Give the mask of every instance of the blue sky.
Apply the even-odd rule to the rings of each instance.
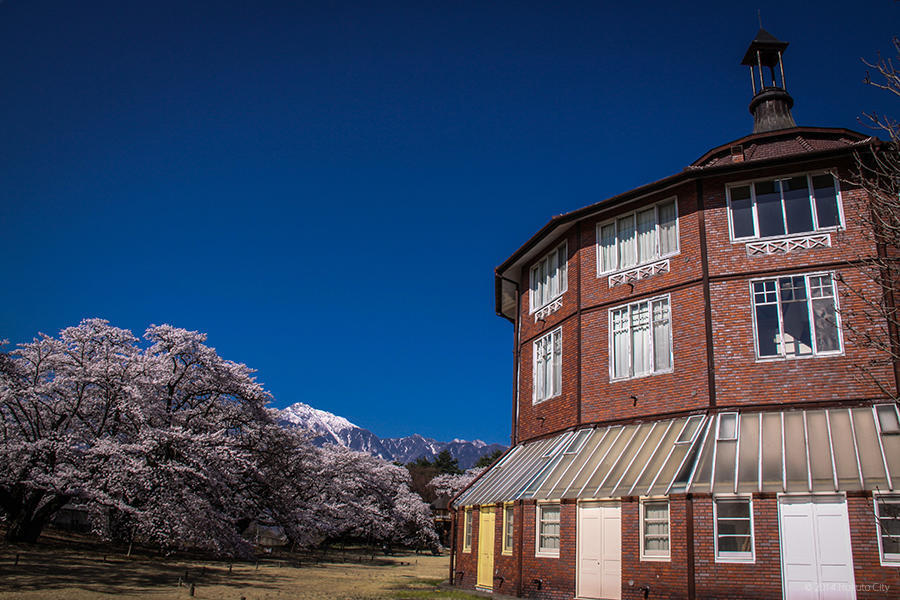
[[[551,217],[679,171],[705,150],[751,132],[749,75],[739,61],[758,28],[757,7],[767,30],[791,44],[784,61],[798,124],[862,129],[855,119],[864,109],[900,113],[886,94],[864,87],[862,58],[888,51],[900,19],[898,2],[613,3],[527,2],[158,2],[5,0],[0,5],[0,282],[0,337],[19,343],[96,316],[141,333],[152,322],[204,331],[222,355],[254,367],[280,407],[299,401],[340,414],[384,437],[411,434],[509,442],[513,327],[493,313],[493,269]]]

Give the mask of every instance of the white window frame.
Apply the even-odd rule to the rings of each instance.
[[[881,493],[875,492],[873,496],[874,513],[876,518],[875,531],[878,542],[880,561],[881,566],[900,567],[900,553],[894,554],[895,553],[887,554],[884,551],[881,526],[879,521],[881,517],[879,505],[879,500],[900,504],[900,495],[892,493]]]
[[[529,271],[529,302],[530,310],[529,315],[550,304],[555,300],[563,295],[567,290],[567,264],[568,260],[567,245],[567,241],[563,241],[562,243],[556,246],[533,265]],[[557,265],[556,275],[558,288],[556,294],[548,298],[543,302],[538,302],[536,296],[537,283],[536,280],[536,273],[542,264],[546,263],[547,276],[548,280],[555,276],[549,273],[550,269],[550,260],[553,255],[558,253],[562,249],[561,255],[566,259]]]
[[[596,224],[596,263],[597,277],[604,277],[621,271],[625,271],[666,258],[678,255],[680,251],[680,221],[677,196],[673,196],[636,210],[616,215],[615,217]],[[637,213],[645,211],[649,208],[653,208],[655,221],[654,230],[655,247],[656,251],[654,256],[645,260],[640,260],[634,264],[626,267],[620,266],[618,256],[619,252],[618,229],[618,223],[621,218],[633,217],[635,224],[635,256],[637,256]],[[664,254],[660,253],[659,229],[659,205],[673,203],[675,210],[675,247],[673,251]],[[604,270],[602,262],[601,229],[612,223],[616,229],[616,238],[615,247],[617,268]]]
[[[753,505],[752,496],[746,495],[718,495],[713,497],[714,536],[715,562],[720,563],[741,563],[750,564],[755,563],[755,530]],[[719,539],[718,527],[719,523],[718,510],[719,501],[727,502],[742,501],[746,501],[749,506],[750,536],[751,548],[750,552],[720,552],[718,545]]]
[[[608,310],[608,329],[609,373],[610,381],[623,381],[672,372],[674,371],[674,353],[673,334],[674,326],[672,310],[672,304],[670,295],[663,295],[614,307]],[[632,340],[631,329],[631,312],[635,306],[645,303],[648,304],[650,331],[648,349],[650,362],[652,366],[650,371],[636,374],[634,372],[631,347]],[[655,364],[653,325],[653,303],[662,300],[666,300],[668,305],[669,339],[669,367],[657,370]],[[614,313],[627,308],[629,312],[628,321],[628,350],[629,374],[624,376],[616,376],[615,371],[614,322]]]
[[[473,525],[473,513],[472,508],[468,507],[464,509],[464,520],[463,543],[463,552],[470,553],[472,549]]]
[[[757,362],[781,361],[786,360],[802,360],[811,358],[843,355],[845,347],[842,332],[842,321],[836,282],[833,272],[813,272],[809,273],[795,273],[750,279],[749,284],[754,349]],[[804,278],[808,316],[811,329],[811,353],[807,355],[787,355],[784,351],[785,345],[783,341],[784,327],[780,287],[777,282],[780,278],[801,276]],[[815,323],[813,317],[812,300],[810,282],[810,277],[829,277],[831,281],[839,348],[835,351],[818,351],[815,332]],[[761,356],[759,346],[759,337],[754,290],[754,284],[758,282],[775,280],[775,289],[778,317],[782,351],[782,355],[771,355]]]
[[[532,373],[532,396],[534,405],[538,404],[547,400],[561,395],[562,389],[562,327],[559,327],[535,340],[532,345],[533,368]],[[551,350],[549,360],[543,360],[540,367],[549,371],[548,377],[544,377],[538,370],[540,347],[549,342]],[[539,390],[538,380],[543,381],[550,381],[550,389]],[[557,347],[559,356],[557,361]]]
[[[514,503],[504,503],[503,508],[503,527],[501,548],[504,555],[510,555],[513,553],[514,539],[513,541],[515,524]],[[509,531],[510,524],[513,528],[512,531]]]
[[[543,510],[548,507],[555,507],[559,509],[559,546],[561,546],[562,531],[561,524],[562,510],[560,502],[541,502],[536,505],[536,514],[535,523],[536,527],[535,536],[535,556],[542,557],[555,558],[559,558],[559,547],[547,549],[541,546],[542,539],[541,526],[544,521],[543,516]],[[550,520],[546,522],[552,523]]]
[[[845,222],[839,178],[829,171],[816,171],[796,173],[771,178],[761,178],[731,183],[726,188],[727,217],[730,241],[734,243],[742,243],[747,241],[777,239],[796,237],[821,232],[839,231],[845,227]],[[810,191],[810,202],[814,229],[807,232],[788,233],[772,236],[760,236],[755,187],[756,183],[785,180],[800,176],[805,176],[807,180],[807,186]],[[821,175],[831,175],[835,184],[835,194],[839,222],[837,226],[819,227],[817,212],[813,195],[812,178]],[[736,238],[734,232],[732,204],[732,189],[749,186],[751,197],[751,210],[753,219],[754,235]],[[782,200],[782,212],[786,230],[786,218],[783,197]]]
[[[640,561],[669,562],[671,559],[672,541],[671,520],[671,504],[669,498],[665,497],[649,497],[640,499],[639,508],[640,535],[639,539],[640,553]],[[645,547],[645,515],[644,506],[648,503],[665,503],[667,508],[667,520],[668,552],[665,554],[648,554]]]
[[[882,424],[879,409],[885,407],[893,410],[898,422],[900,422],[900,412],[896,403],[883,403],[872,406],[875,414],[875,420],[877,429],[880,435],[896,435],[900,434],[900,430],[889,430],[885,431]]]
[[[740,413],[730,411],[717,414],[716,435],[716,441],[738,441],[740,436]],[[730,417],[734,416],[735,426],[733,437],[722,437],[722,427],[723,417]]]
[[[678,445],[683,445],[692,444],[696,439],[702,429],[704,415],[692,415],[687,418],[673,444]],[[682,437],[692,422],[699,422],[699,423],[692,433],[689,439],[682,439]]]

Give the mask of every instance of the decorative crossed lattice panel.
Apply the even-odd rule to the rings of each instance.
[[[636,281],[647,278],[660,273],[668,273],[670,269],[670,264],[668,259],[654,263],[640,266],[636,268],[610,275],[608,280],[610,288],[623,284],[636,282]]]
[[[781,239],[747,243],[746,248],[748,256],[760,256],[780,254],[786,254],[798,250],[802,250],[831,247],[831,238],[829,234],[818,234],[814,235],[802,236]]]
[[[546,319],[551,314],[562,308],[563,303],[562,301],[562,297],[558,297],[534,313],[535,322]]]

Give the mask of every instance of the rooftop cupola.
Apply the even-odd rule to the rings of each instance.
[[[741,64],[750,66],[751,83],[754,95],[748,108],[754,119],[753,134],[788,128],[797,127],[790,111],[794,102],[786,89],[782,56],[789,43],[779,40],[761,28],[747,50]],[[776,78],[780,74],[780,84]]]

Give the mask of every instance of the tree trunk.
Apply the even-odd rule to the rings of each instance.
[[[9,526],[6,535],[7,543],[34,543],[44,528],[61,507],[65,505],[70,498],[66,496],[55,496],[51,499],[41,504],[45,496],[43,492],[33,492],[25,495],[24,499],[10,515]]]
[[[7,543],[35,543],[44,527],[45,523],[37,522],[22,515],[11,521],[6,536]]]

